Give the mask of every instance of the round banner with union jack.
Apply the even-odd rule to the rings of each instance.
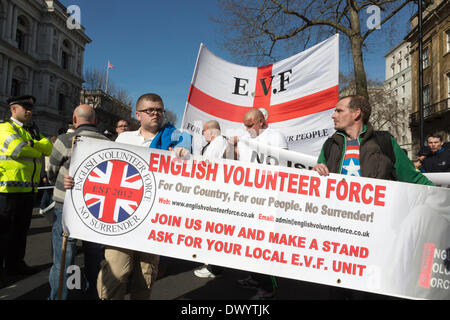
[[[77,170],[74,176],[75,186],[72,190],[72,200],[79,216],[85,225],[96,232],[107,235],[119,235],[129,232],[139,226],[145,219],[150,212],[155,198],[155,179],[152,172],[148,171],[148,163],[135,153],[122,149],[106,149],[95,153],[88,157]]]

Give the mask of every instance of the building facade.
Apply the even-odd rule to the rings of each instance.
[[[422,53],[423,85],[422,89],[423,101],[424,125],[423,130],[425,139],[428,134],[438,131],[444,132],[447,140],[450,133],[450,14],[450,1],[442,0],[435,0],[432,4],[423,10],[422,29]],[[412,111],[410,123],[414,148],[416,152],[420,146],[420,134],[419,73],[418,32],[418,18],[416,14],[411,20],[411,32],[406,36],[405,41],[411,42],[412,72]]]
[[[396,118],[394,121],[386,122],[386,129],[392,133],[401,147],[407,151],[409,157],[413,158],[412,145],[412,138],[409,123],[409,118],[411,107],[411,95],[412,91],[411,76],[411,65],[410,42],[403,41],[388,52],[385,56],[385,75],[384,88],[387,98],[391,100],[388,104],[391,110],[384,111],[391,113],[391,117]]]
[[[127,120],[131,127],[130,130],[137,130],[140,125],[138,120],[131,117],[131,106],[125,104],[101,90],[82,90],[80,96],[80,104],[87,104],[91,106],[95,109],[97,117],[100,120],[97,125],[101,132],[109,131],[114,137],[116,133],[115,130],[116,124],[118,120]]]
[[[92,41],[86,34],[82,26],[75,29],[68,27],[69,15],[66,8],[57,0],[0,0],[0,116],[6,118],[11,116],[6,101],[10,96],[33,94],[37,100],[33,113],[33,118],[44,135],[56,135],[59,128],[63,127],[72,120],[73,108],[79,104],[83,78],[83,65],[85,46]]]

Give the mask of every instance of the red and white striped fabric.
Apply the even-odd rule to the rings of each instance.
[[[250,67],[233,64],[216,56],[201,44],[182,124],[183,128],[194,135],[194,148],[200,148],[202,123],[214,119],[220,123],[224,136],[239,136],[244,132],[243,117],[246,111],[251,107],[264,108],[268,111],[268,123],[270,127],[280,130],[286,137],[289,149],[315,156],[319,154],[324,140],[334,132],[331,116],[338,99],[339,49],[339,39],[336,35],[296,55],[271,65],[260,67]]]

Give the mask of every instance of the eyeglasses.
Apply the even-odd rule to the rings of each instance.
[[[150,108],[142,110],[137,110],[137,112],[143,112],[149,115],[150,115],[154,112],[160,114],[164,113],[164,110],[161,108]]]

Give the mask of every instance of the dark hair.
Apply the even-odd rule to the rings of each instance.
[[[138,98],[137,102],[136,103],[136,110],[137,108],[137,107],[142,101],[147,100],[153,101],[155,102],[159,102],[164,106],[162,99],[159,95],[152,93],[147,93]]]
[[[432,137],[433,138],[438,138],[442,143],[443,139],[443,134],[440,132],[435,132],[427,136],[427,141],[428,139],[428,138]]]
[[[124,119],[120,119],[116,122],[115,127],[117,127],[119,123],[120,122],[122,121],[125,122],[130,126],[130,125],[129,121],[128,121]]]
[[[339,100],[342,100],[346,98],[350,98],[349,102],[348,107],[353,110],[359,109],[361,110],[362,118],[363,123],[366,124],[368,123],[371,113],[371,107],[368,98],[363,96],[354,95],[351,95],[343,97]]]

